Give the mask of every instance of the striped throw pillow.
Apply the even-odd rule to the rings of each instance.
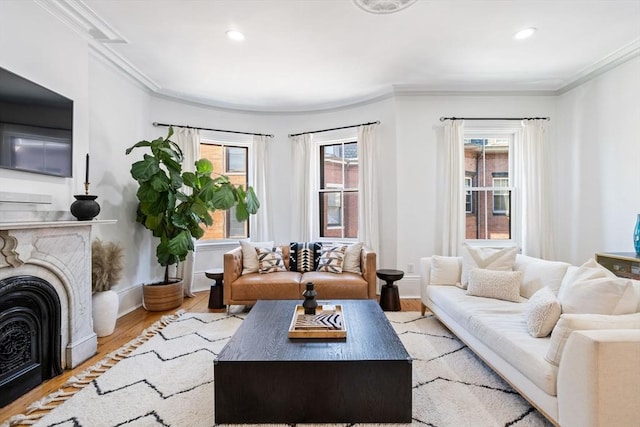
[[[257,271],[261,274],[266,274],[281,271],[286,271],[283,260],[282,251],[281,247],[269,249],[268,248],[256,247],[255,249],[257,254],[259,267]]]
[[[321,255],[318,266],[317,271],[334,273],[338,274],[342,273],[344,260],[347,246],[334,246],[326,248],[322,248]]]

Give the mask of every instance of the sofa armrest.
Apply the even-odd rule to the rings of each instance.
[[[426,293],[427,287],[430,283],[431,257],[424,257],[419,260],[420,286],[421,312],[422,315],[424,315],[426,310],[426,304],[428,300]]]
[[[568,427],[577,426],[583,427],[612,425],[619,426],[636,426],[640,417],[640,330],[631,329],[599,330],[575,331],[570,335],[562,355],[558,373],[557,393],[560,425]]]
[[[375,299],[377,294],[377,278],[376,274],[377,266],[377,262],[376,253],[365,247],[362,248],[361,255],[361,264],[362,274],[363,278],[367,281],[368,285],[368,299]]]
[[[242,252],[241,246],[225,253],[223,259],[223,303],[228,306],[231,299],[231,285],[241,276],[243,267]]]

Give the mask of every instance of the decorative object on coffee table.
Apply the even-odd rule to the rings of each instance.
[[[211,286],[209,300],[208,304],[208,308],[215,309],[225,308],[225,305],[223,303],[223,269],[219,268],[214,269],[210,269],[205,271],[205,276],[210,279],[214,281]]]
[[[404,275],[404,272],[400,270],[390,269],[381,269],[376,271],[377,277],[386,282],[381,288],[380,303],[381,308],[385,311],[400,311],[401,309],[398,286],[394,282],[402,279]]]
[[[346,338],[347,334],[346,325],[344,318],[343,310],[341,305],[321,305],[317,307],[316,314],[310,315],[305,313],[305,308],[300,305],[296,305],[288,334],[288,338],[323,338],[327,339]]]
[[[309,315],[315,315],[316,313],[317,302],[315,298],[317,293],[314,289],[314,283],[310,282],[306,284],[306,289],[302,294],[305,299],[303,303],[304,310],[304,314]]]

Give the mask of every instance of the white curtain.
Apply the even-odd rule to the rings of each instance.
[[[260,208],[257,214],[250,217],[250,233],[252,241],[266,241],[272,238],[271,225],[269,219],[269,202],[267,188],[268,188],[267,179],[268,158],[267,153],[267,137],[255,135],[253,138],[253,151],[252,176],[253,181],[252,185],[255,191],[260,204]]]
[[[521,226],[521,246],[523,254],[546,259],[551,259],[553,255],[550,236],[550,227],[547,202],[548,192],[546,179],[547,173],[545,166],[547,139],[547,129],[545,120],[524,120],[522,123],[523,129],[521,141],[515,144],[514,151],[514,186],[518,192],[516,197],[517,211],[521,217],[518,222]]]
[[[449,120],[444,124],[443,141],[443,160],[444,178],[442,196],[442,255],[449,256],[458,256],[465,238],[465,201],[464,178],[465,174],[464,163],[464,120]]]
[[[200,141],[199,130],[190,128],[183,128],[179,127],[174,129],[174,135],[173,139],[183,152],[183,172],[189,171],[193,172],[195,168],[194,162],[200,157]],[[184,262],[182,262],[178,268],[178,273],[183,279],[184,296],[193,297],[192,289],[194,276],[194,267],[195,249],[188,254]]]
[[[291,220],[292,228],[291,241],[311,241],[312,237],[312,178],[313,174],[312,151],[312,137],[309,133],[295,136],[289,138],[292,152],[293,168],[292,178],[293,182],[293,193],[291,199],[297,202],[291,209],[292,216]]]
[[[359,164],[359,192],[358,215],[358,238],[366,246],[376,253],[379,253],[379,239],[378,190],[377,179],[379,171],[377,170],[378,162],[378,145],[376,142],[376,136],[377,124],[359,126],[357,137]]]

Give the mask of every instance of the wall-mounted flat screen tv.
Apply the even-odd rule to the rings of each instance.
[[[72,177],[73,101],[0,67],[0,168],[12,169],[29,172],[65,177]]]

